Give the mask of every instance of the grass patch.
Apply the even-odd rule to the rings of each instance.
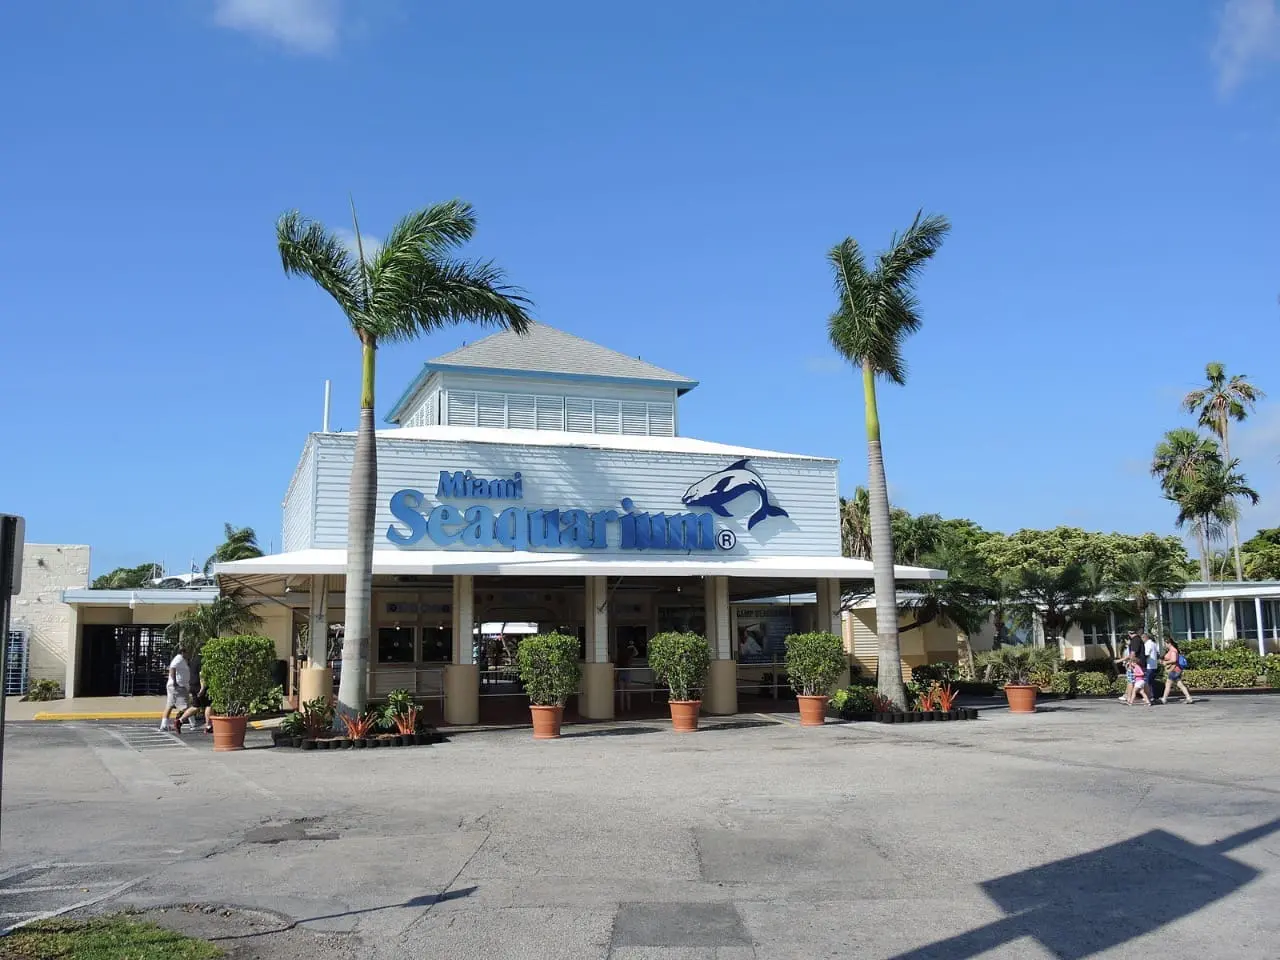
[[[0,960],[210,960],[223,956],[222,951],[206,941],[193,939],[149,923],[119,916],[79,921],[52,919],[24,927],[0,939]]]

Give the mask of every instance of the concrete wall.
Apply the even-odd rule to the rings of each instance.
[[[51,679],[65,685],[67,666],[73,655],[77,621],[75,609],[60,600],[64,589],[85,588],[89,583],[90,546],[85,545],[52,545],[28,543],[24,546],[22,572],[22,591],[14,600],[11,617],[11,628],[27,631],[30,652],[28,674],[31,679]]]

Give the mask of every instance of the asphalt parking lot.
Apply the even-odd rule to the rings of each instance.
[[[1024,718],[989,709],[978,722],[898,725],[849,724],[802,730],[789,715],[745,715],[678,737],[659,721],[576,727],[561,741],[534,743],[525,729],[460,733],[441,745],[380,751],[310,752],[259,747],[239,754],[213,754],[199,735],[178,741],[143,723],[27,723],[7,727],[0,905],[7,924],[54,911],[183,905],[164,920],[216,935],[219,915],[190,904],[251,908],[256,927],[233,917],[236,956],[290,956],[304,933],[316,957],[858,957],[921,960],[962,957],[1275,957],[1280,939],[1280,736],[1280,696],[1221,697],[1186,705],[1129,708],[1111,701],[1062,701]]]

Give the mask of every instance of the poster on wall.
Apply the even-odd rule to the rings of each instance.
[[[785,659],[785,638],[794,631],[792,609],[785,606],[739,607],[736,612],[736,659],[742,663],[767,662]]]

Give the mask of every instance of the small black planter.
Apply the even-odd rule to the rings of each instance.
[[[948,721],[952,719],[951,711],[938,711],[936,719],[942,721]]]
[[[328,739],[324,739],[316,741],[317,748],[323,750],[327,750],[332,748],[332,741]]]
[[[418,733],[414,735],[414,741],[416,745],[430,745],[432,742],[432,735],[429,733]]]
[[[290,738],[290,745],[295,748],[301,748],[302,746],[303,738],[300,736],[294,736]]]
[[[933,719],[936,720],[941,720],[946,719],[945,712],[939,709],[935,709],[932,711]]]
[[[315,739],[305,738],[301,740],[300,745],[303,750],[314,750],[318,747]]]
[[[396,735],[391,738],[392,745],[398,747],[405,745],[405,738],[401,735]]]
[[[935,712],[930,711],[920,713],[920,718],[922,721],[929,722],[933,721],[937,719]]]
[[[352,740],[348,738],[339,738],[333,742],[336,749],[349,749],[352,745]]]
[[[974,720],[978,719],[978,710],[975,708],[965,708],[964,711],[965,716],[964,718],[968,720]]]

